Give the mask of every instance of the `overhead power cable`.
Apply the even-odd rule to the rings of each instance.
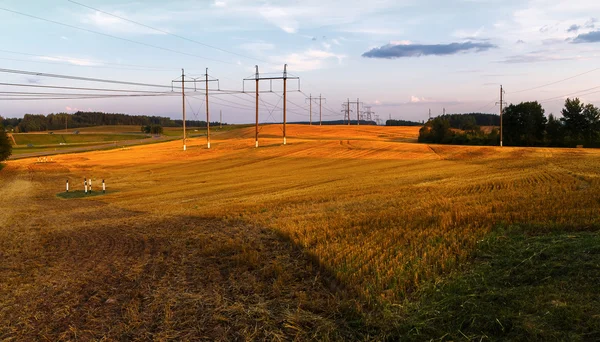
[[[206,47],[237,56],[269,64],[273,64],[273,63],[253,57],[227,50],[211,45],[192,39],[176,34],[145,24],[111,13],[107,12],[91,6],[83,4],[79,2],[71,0],[67,0],[72,3],[106,15],[111,16],[130,23],[153,30],[161,33],[181,39],[190,42]]]
[[[144,46],[162,50],[183,55],[189,56],[221,63],[233,65],[237,65],[236,63],[228,62],[222,60],[210,58],[193,54],[175,50],[168,48],[146,43],[126,38],[116,36],[109,34],[72,25],[36,16],[29,14],[0,7],[0,11],[1,10],[15,14],[36,19],[71,28],[78,30],[83,31],[124,41]]]
[[[118,84],[139,86],[152,87],[156,87],[172,89],[171,86],[151,84],[143,83],[131,82],[112,80],[92,78],[74,76],[55,74],[44,73],[27,71],[8,69],[1,69],[0,67],[0,72],[25,75],[46,77],[66,79],[74,80],[87,81],[109,83]]]
[[[534,87],[521,90],[517,91],[511,92],[510,93],[514,94],[542,88],[548,86],[560,83],[569,80],[588,74],[596,71],[600,70],[600,68],[596,68],[591,70],[578,74],[574,76],[563,79],[553,82],[539,86]]]

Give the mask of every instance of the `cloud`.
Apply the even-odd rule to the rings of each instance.
[[[524,44],[525,42],[526,41],[520,39],[518,40],[517,40],[516,44]]]
[[[148,28],[143,27],[116,17],[95,10],[93,13],[89,13],[80,17],[80,21],[85,24],[91,25],[106,31],[116,33],[143,34],[160,35],[164,35],[164,33]],[[170,19],[168,13],[163,15],[155,15],[141,14],[129,15],[121,11],[114,11],[109,13],[111,13],[117,16],[137,21],[156,27],[158,22],[164,21]],[[158,27],[160,30],[169,31],[169,29]]]
[[[102,64],[103,63],[93,61],[88,59],[82,59],[69,57],[59,56],[52,57],[50,56],[41,56],[36,58],[47,61],[53,61],[64,62],[75,65],[84,66],[97,66]]]
[[[392,59],[406,57],[417,57],[431,55],[435,55],[439,56],[456,54],[456,53],[472,51],[475,52],[482,52],[493,48],[497,48],[497,46],[493,44],[485,42],[472,42],[468,41],[463,43],[439,44],[433,45],[411,44],[389,44],[376,48],[374,48],[366,52],[361,56],[369,58],[379,58]]]
[[[224,1],[220,1],[216,0],[213,5],[215,7],[226,7],[226,2]]]
[[[567,30],[567,32],[577,32],[581,27],[581,26],[574,24],[570,26]]]
[[[424,102],[427,100],[424,98],[420,98],[415,96],[411,96],[410,101],[410,103],[417,103]]]
[[[268,21],[279,28],[288,33],[297,33],[299,24],[283,7],[277,7],[265,6],[260,9],[260,14]]]
[[[59,37],[63,40],[69,40],[69,38],[65,36],[64,36]]]
[[[273,64],[282,64],[284,63],[288,64],[288,68],[294,72],[298,72],[316,70],[324,68],[331,63],[329,61],[337,61],[338,64],[341,64],[343,59],[347,57],[345,55],[337,54],[329,51],[313,49],[309,49],[306,51],[298,53],[293,53],[283,56],[275,56],[270,58]]]
[[[588,20],[584,25],[585,28],[591,29],[595,28],[595,23],[598,22],[598,19],[594,18],[592,18]]]
[[[275,45],[273,44],[261,41],[256,42],[246,43],[240,45],[240,48],[247,51],[251,52],[257,55],[262,55],[265,51],[269,51],[275,49]]]
[[[596,30],[598,31],[594,31],[587,33],[583,34],[579,34],[573,41],[573,43],[595,43],[600,42],[600,30]]]
[[[567,56],[561,55],[549,50],[542,50],[538,51],[535,51],[525,54],[508,56],[503,60],[498,63],[511,64],[529,63],[546,62],[556,61],[575,60],[583,60],[587,57],[576,55],[578,56]]]

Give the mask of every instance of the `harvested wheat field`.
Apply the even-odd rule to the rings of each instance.
[[[399,339],[409,332],[414,340],[426,339],[401,327],[422,290],[469,268],[479,244],[501,228],[518,226],[540,235],[558,229],[573,233],[597,231],[600,220],[600,150],[572,149],[471,147],[415,144],[418,127],[326,126],[288,125],[288,146],[281,145],[281,125],[261,126],[260,148],[254,149],[253,126],[212,135],[212,149],[205,149],[205,138],[190,139],[188,151],[183,152],[180,141],[120,149],[54,156],[53,163],[38,163],[35,158],[7,162],[0,175],[0,339],[11,340],[366,340]],[[58,197],[69,178],[72,190],[82,190],[84,177],[93,179],[94,193],[105,179],[107,195],[66,199]],[[537,331],[533,338],[548,337]]]

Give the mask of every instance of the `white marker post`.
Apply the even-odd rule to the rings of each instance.
[[[104,178],[102,181],[102,185],[103,193],[107,192],[106,191],[106,188]]]
[[[67,178],[66,183],[66,191],[68,194],[69,190],[69,181]]]
[[[92,180],[90,177],[89,184],[89,191],[91,195],[92,192]]]
[[[85,178],[84,178],[84,190],[86,195],[88,191],[87,183],[87,179]]]

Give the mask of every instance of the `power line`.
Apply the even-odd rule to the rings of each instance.
[[[0,86],[28,87],[35,88],[63,89],[74,90],[95,91],[118,92],[144,93],[149,93],[154,94],[159,93],[163,93],[165,92],[144,91],[136,90],[114,89],[96,88],[74,87],[63,86],[43,85],[31,84],[9,83],[0,83]]]
[[[171,36],[190,42],[214,49],[223,52],[227,53],[241,57],[258,61],[269,64],[274,64],[269,62],[256,58],[230,51],[214,46],[192,39],[157,28],[126,18],[92,7],[72,0],[68,0],[69,2],[104,14],[135,24],[155,31]]]
[[[8,69],[1,69],[0,67],[0,72],[25,75],[46,77],[66,79],[73,80],[88,81],[118,84],[139,86],[152,87],[156,87],[172,89],[172,86],[161,85],[142,83],[122,81],[102,79],[82,77],[65,75],[36,72],[18,70]]]
[[[548,86],[563,82],[572,79],[600,70],[600,68],[596,68],[591,70],[590,70],[574,76],[570,77],[557,81],[539,86],[531,88],[529,88],[513,92],[509,92],[513,94],[542,88]]]
[[[88,65],[74,64],[63,58],[54,56],[42,55],[20,52],[5,50],[0,49],[0,52],[12,54],[42,58],[46,58],[47,60],[40,61],[36,60],[28,60],[5,58],[0,59],[24,62],[42,63],[49,64],[56,64],[72,66],[77,67],[100,68],[112,69],[125,70],[143,70],[168,71],[172,71],[172,69],[163,67],[149,66],[129,64],[114,63],[104,62],[99,62],[100,65]],[[131,67],[134,69],[128,68],[121,68],[124,67]],[[111,66],[117,66],[115,67],[109,67]]]
[[[120,40],[157,49],[170,52],[212,61],[227,64],[233,65],[237,65],[236,63],[226,62],[222,60],[210,58],[171,49],[134,40],[126,38],[116,36],[72,25],[63,23],[56,21],[36,16],[29,14],[0,7],[0,10],[23,16],[32,18],[75,29]]]

